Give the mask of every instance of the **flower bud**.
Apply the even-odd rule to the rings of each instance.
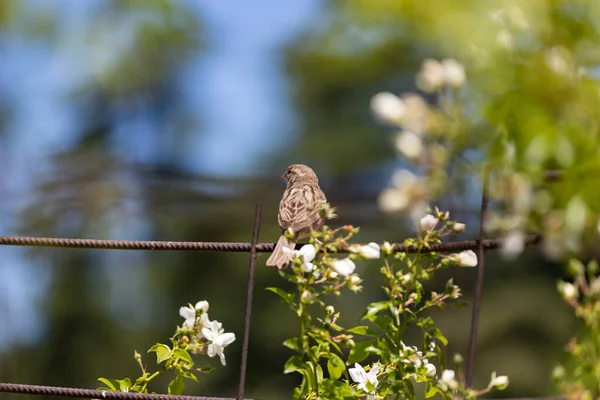
[[[461,354],[457,353],[455,353],[453,357],[453,360],[454,364],[459,365],[463,363],[463,358]]]
[[[558,287],[559,285],[559,290],[563,298],[568,302],[575,300],[579,297],[579,292],[577,287],[571,283],[567,282],[559,282]]]
[[[462,223],[455,222],[452,227],[452,231],[455,233],[460,233],[465,231],[466,229],[466,224]]]
[[[301,299],[304,303],[305,302],[311,299],[312,295],[311,294],[308,290],[305,290],[301,295]]]
[[[473,267],[477,266],[478,261],[477,256],[472,250],[467,250],[461,252],[450,255],[449,258],[450,259],[457,264],[462,267]]]
[[[385,241],[381,247],[381,251],[382,250],[384,254],[388,255],[393,253],[394,249],[394,245],[390,244],[389,242]]]
[[[556,365],[558,366],[555,366],[552,372],[552,376],[554,380],[559,380],[563,379],[566,374],[566,371],[564,367],[560,365]]]
[[[496,372],[494,371],[491,376],[491,379],[488,385],[488,388],[495,388],[499,390],[501,390],[505,389],[508,385],[509,381],[508,377],[503,375],[499,376],[496,376]]]
[[[326,307],[325,310],[328,315],[333,315],[335,311],[334,307],[331,305],[330,305]]]
[[[366,259],[379,259],[380,257],[380,247],[377,243],[373,242],[370,242],[370,243],[360,248],[359,252],[362,257]]]
[[[568,271],[571,275],[576,276],[583,276],[585,272],[585,268],[584,266],[579,260],[575,259],[570,259],[568,265]]]

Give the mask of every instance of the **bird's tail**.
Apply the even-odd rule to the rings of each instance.
[[[281,235],[276,245],[274,250],[271,255],[266,262],[266,266],[277,266],[278,269],[281,269],[287,266],[290,261],[290,254],[283,251],[283,248],[287,248],[291,250],[295,249],[295,242],[287,238],[283,235]]]

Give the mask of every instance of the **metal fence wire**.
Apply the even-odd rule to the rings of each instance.
[[[180,251],[226,252],[246,252],[250,253],[241,360],[237,400],[243,400],[245,391],[250,327],[253,297],[256,254],[262,252],[273,252],[275,243],[258,243],[261,220],[262,206],[258,203],[255,209],[255,214],[251,243],[229,242],[197,242],[100,240],[94,239],[0,236],[0,245],[98,249],[129,250]],[[424,252],[451,252],[467,250],[478,250],[478,260],[468,352],[468,359],[466,371],[466,384],[471,387],[474,372],[479,315],[482,293],[486,250],[496,249],[502,246],[504,240],[500,238],[490,239],[486,238],[484,227],[488,202],[487,183],[483,189],[479,238],[475,240],[448,242],[432,245],[430,249],[419,251]],[[73,397],[80,398],[135,400],[234,400],[229,398],[219,397],[191,396],[156,394],[145,394],[126,392],[113,392],[87,389],[8,383],[0,383],[0,392],[36,395]],[[529,246],[539,244],[543,238],[539,235],[530,235],[525,238],[525,244]],[[408,247],[403,244],[395,244],[395,251],[416,252],[416,248]],[[561,177],[561,172],[550,171],[546,173],[546,180],[554,180]],[[562,398],[556,397],[541,397],[535,399],[557,400]],[[347,248],[342,248],[340,252],[348,252]],[[524,398],[511,400],[527,400]]]

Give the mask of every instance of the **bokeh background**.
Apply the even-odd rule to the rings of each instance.
[[[449,42],[482,35],[472,27],[490,25],[486,20],[461,22],[457,15],[487,2],[420,2],[305,0],[206,1],[202,0],[4,0],[0,1],[0,231],[4,235],[20,235],[148,240],[250,241],[255,202],[264,204],[260,241],[273,242],[279,233],[275,215],[284,184],[279,175],[292,163],[306,163],[315,169],[331,203],[339,208],[336,223],[361,226],[360,241],[399,242],[416,231],[412,220],[404,215],[386,215],[379,210],[376,199],[403,160],[394,152],[393,135],[375,122],[369,110],[370,97],[379,92],[416,90],[414,76],[424,58],[449,56]],[[1,247],[0,261],[0,382],[96,388],[98,377],[137,377],[133,349],[143,352],[156,342],[165,342],[180,322],[178,307],[204,299],[210,301],[210,315],[239,337],[226,351],[228,367],[220,368],[216,359],[209,360],[218,370],[187,386],[186,394],[233,396],[237,391],[248,259],[247,254],[46,249]],[[555,290],[563,269],[533,248],[509,261],[490,251],[486,269],[475,382],[485,387],[492,370],[510,376],[510,388],[494,396],[522,397],[555,394],[550,371],[563,358],[563,346],[578,329],[574,318]],[[247,379],[247,397],[265,399],[288,398],[299,377],[282,375],[283,364],[291,352],[280,344],[295,332],[296,322],[276,296],[263,288],[279,284],[278,273],[264,266],[265,255],[259,256]],[[474,238],[477,230],[480,176],[476,173],[462,175],[467,184],[437,202],[470,227],[461,239]],[[356,324],[365,304],[380,298],[377,261],[358,265],[367,282],[363,293],[336,303],[346,325]],[[441,311],[433,316],[451,342],[447,354],[466,353],[471,307]],[[476,269],[447,270],[434,284],[441,285],[451,276],[462,287],[467,301],[472,299]],[[556,21],[570,12],[555,1],[531,1],[556,6]],[[584,15],[565,28],[585,32]],[[144,355],[147,365],[153,364],[153,355]],[[2,393],[2,399],[23,398]],[[152,388],[164,392],[164,384]]]

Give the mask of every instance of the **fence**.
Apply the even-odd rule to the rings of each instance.
[[[33,237],[0,236],[0,245],[75,248],[98,249],[173,251],[238,252],[249,252],[250,256],[248,273],[246,303],[238,393],[237,400],[244,399],[250,328],[252,308],[256,254],[260,252],[272,252],[275,245],[271,243],[258,243],[261,220],[262,206],[258,202],[255,212],[252,241],[248,243],[224,242],[181,242],[159,241],[132,241]],[[468,352],[466,375],[466,384],[471,387],[475,363],[476,344],[485,265],[485,250],[500,248],[504,239],[487,239],[485,233],[485,221],[488,202],[487,188],[484,186],[481,204],[481,214],[478,240],[447,242],[431,246],[429,250],[419,250],[431,252],[452,252],[466,250],[478,250],[478,260]],[[229,398],[215,397],[113,392],[85,389],[7,383],[0,383],[0,392],[85,398],[109,399],[166,400],[234,400]],[[531,235],[524,238],[527,246],[539,244],[543,238],[539,235]],[[395,244],[395,251],[416,252],[417,248],[407,247],[403,244]],[[560,171],[548,171],[545,176],[547,180],[555,180],[561,177]],[[562,398],[545,397],[546,400],[557,400]],[[524,398],[511,400],[527,400]],[[340,251],[347,252],[347,248]]]

